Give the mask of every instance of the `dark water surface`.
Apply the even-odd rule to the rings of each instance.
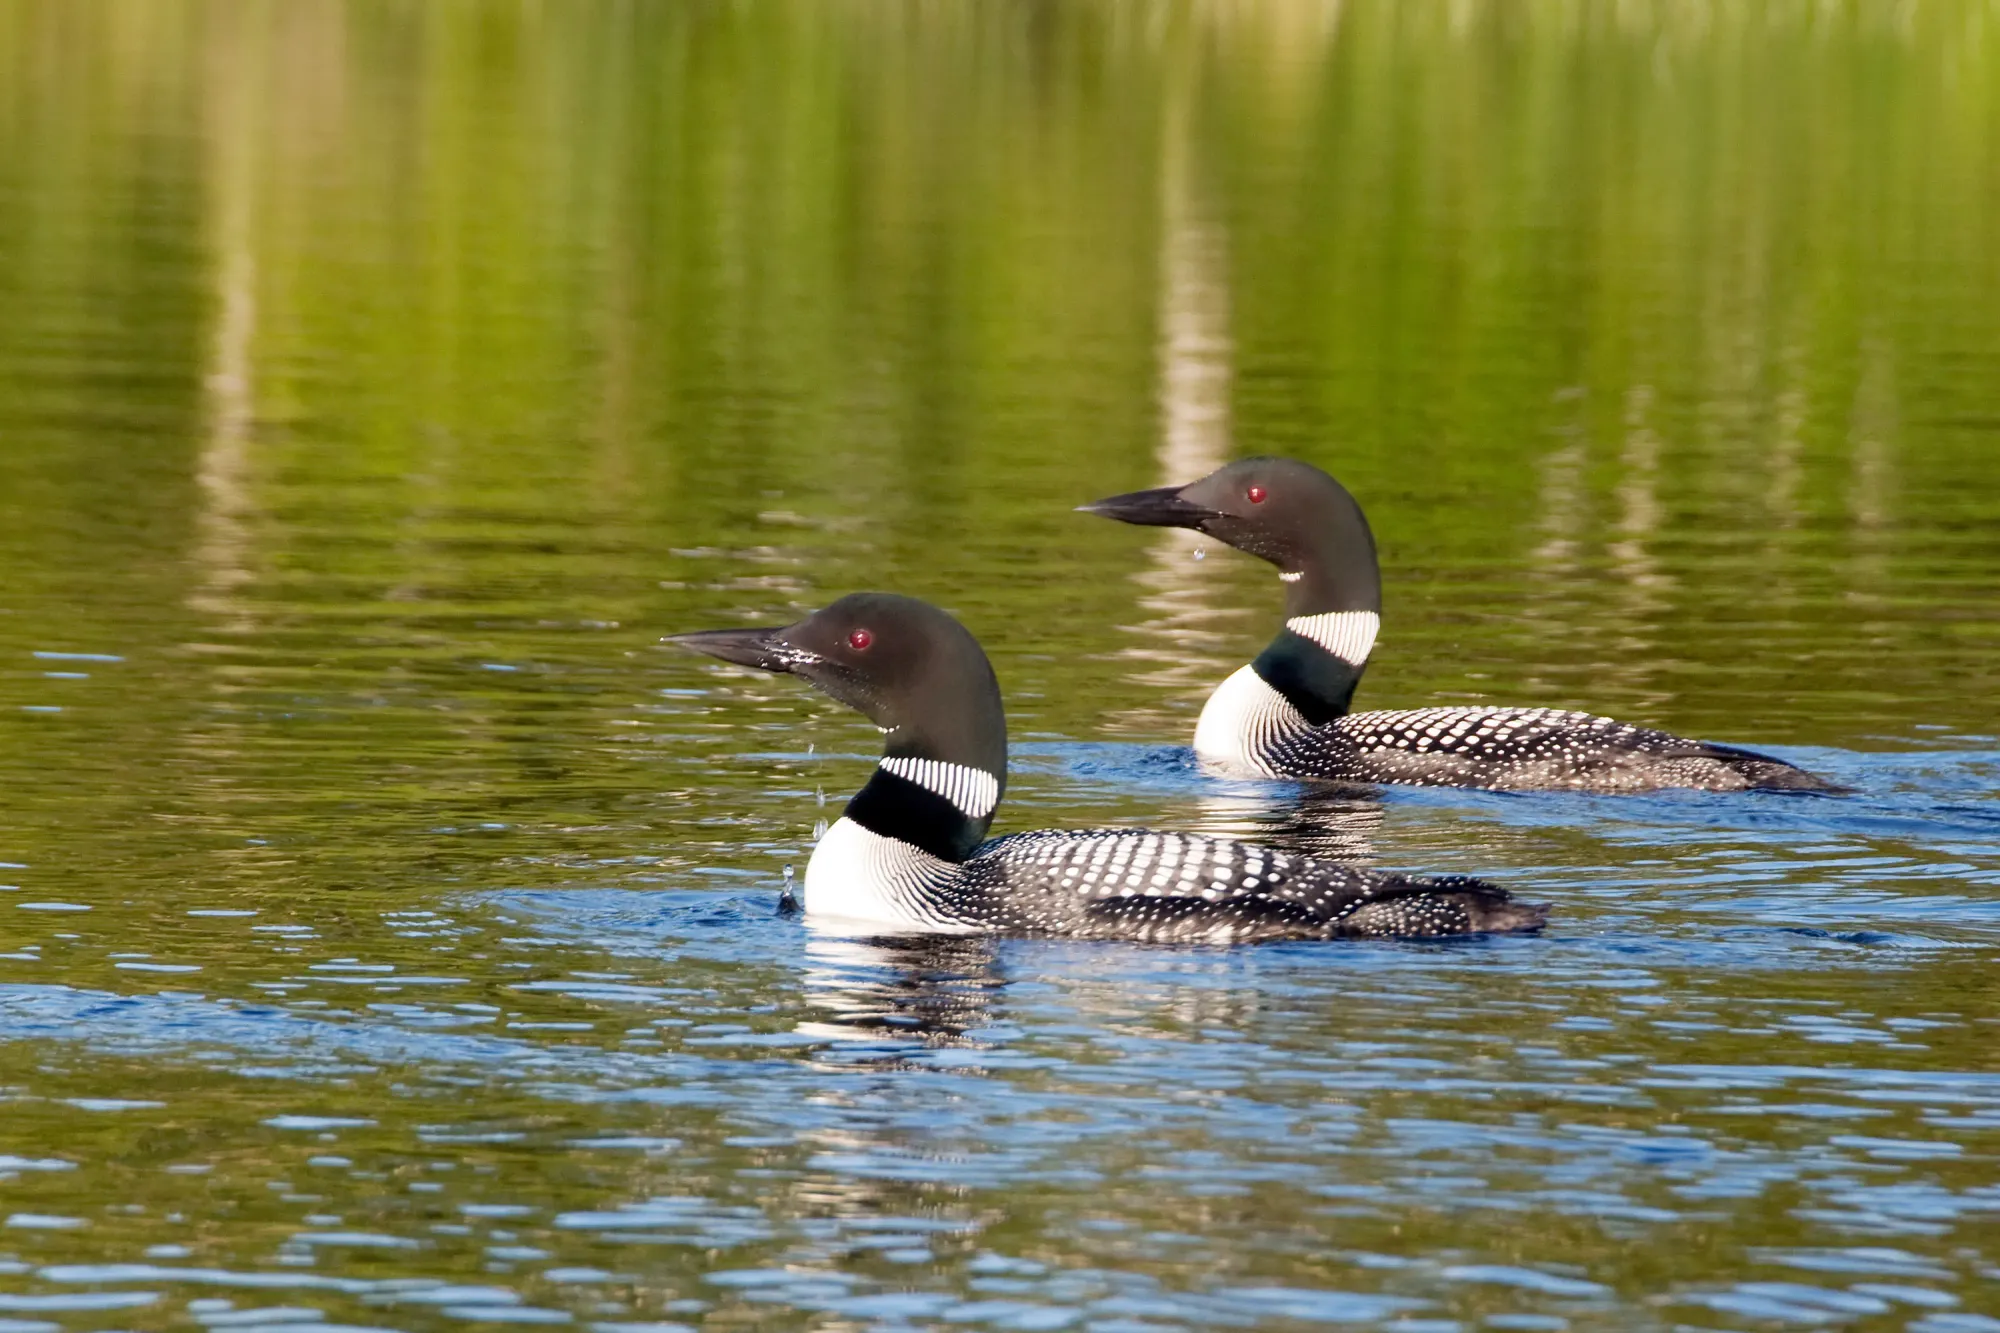
[[[2000,12],[1991,3],[1632,4],[174,3],[0,0],[0,1332],[553,1324],[593,1328],[1196,1328],[2000,1330]],[[866,772],[874,731],[819,697],[656,647],[662,632],[785,619],[856,587],[896,588],[952,606],[992,648],[1014,721],[1015,779],[998,828],[1112,823],[1237,832],[1392,866],[1488,874],[1558,910],[1540,939],[1218,950],[826,939],[772,913],[782,879]],[[1337,472],[1369,508],[1388,572],[1386,627],[1363,700],[1570,704],[1786,754],[1859,789],[1847,799],[1325,794],[1203,777],[1184,748],[1202,697],[1274,628],[1277,584],[1235,553],[1073,515],[1071,506],[1258,451],[1297,452]]]

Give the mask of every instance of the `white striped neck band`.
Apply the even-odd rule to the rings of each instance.
[[[968,817],[981,820],[991,815],[998,803],[1000,787],[996,776],[979,769],[937,760],[902,757],[884,757],[879,764],[881,768],[945,798]]]
[[[1364,664],[1372,650],[1379,630],[1379,615],[1371,611],[1345,611],[1290,618],[1285,628],[1311,641],[1350,664],[1358,666]]]

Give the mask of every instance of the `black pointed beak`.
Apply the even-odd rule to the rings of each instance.
[[[1217,512],[1182,499],[1180,487],[1165,487],[1113,496],[1079,507],[1079,511],[1138,525],[1171,526],[1199,529],[1205,521],[1221,516]]]
[[[719,629],[664,636],[661,642],[674,643],[731,663],[773,672],[791,672],[818,659],[813,655],[784,642],[784,628],[772,629]]]

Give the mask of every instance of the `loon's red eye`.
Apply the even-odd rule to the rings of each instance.
[[[851,632],[847,638],[848,645],[855,651],[866,651],[873,643],[873,634],[865,628],[857,628]]]
[[[1254,484],[1247,488],[1246,497],[1253,504],[1262,504],[1267,496],[1267,491],[1263,486]]]

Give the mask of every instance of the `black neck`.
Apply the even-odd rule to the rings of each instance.
[[[1366,664],[1351,664],[1311,640],[1285,628],[1251,664],[1259,677],[1285,697],[1310,724],[1317,726],[1345,715],[1350,710],[1352,697]]]
[[[844,816],[877,834],[902,841],[948,861],[963,862],[985,839],[992,815],[975,820],[941,794],[880,767],[847,805]]]

